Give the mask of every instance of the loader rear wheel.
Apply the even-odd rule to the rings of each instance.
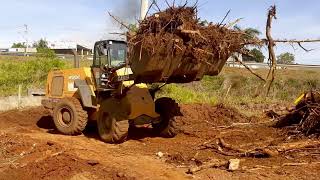
[[[155,103],[156,112],[160,114],[160,122],[155,124],[153,124],[153,128],[156,133],[163,137],[168,138],[172,138],[176,136],[178,132],[177,124],[175,120],[175,116],[180,113],[180,109],[178,105],[173,99],[164,97],[156,100]]]
[[[127,139],[129,127],[129,123],[128,120],[119,121],[118,122],[116,118],[111,116],[106,112],[102,112],[99,117],[97,122],[98,124],[98,129],[100,137],[104,142],[111,143],[121,143],[125,141]]]
[[[58,131],[66,135],[77,135],[82,133],[86,126],[88,121],[88,115],[86,111],[83,108],[79,100],[75,98],[64,98],[59,101],[55,107],[53,111],[53,115],[54,123]]]

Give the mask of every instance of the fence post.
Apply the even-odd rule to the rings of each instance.
[[[18,110],[20,108],[21,104],[21,97],[22,87],[20,84],[18,87]]]

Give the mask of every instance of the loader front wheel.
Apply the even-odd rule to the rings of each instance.
[[[100,137],[104,142],[109,143],[120,143],[124,142],[127,138],[128,134],[129,124],[128,120],[119,121],[118,122],[116,118],[111,116],[106,112],[101,112],[98,119],[97,124],[98,122],[98,130]]]
[[[88,115],[86,111],[83,108],[79,100],[75,98],[65,98],[60,100],[54,108],[53,113],[53,117],[54,123],[58,131],[66,135],[77,135],[82,133],[86,126],[88,121]]]
[[[176,136],[178,132],[177,124],[175,120],[175,116],[180,114],[180,109],[178,105],[173,99],[164,97],[156,100],[155,103],[156,112],[160,114],[160,122],[155,124],[153,124],[153,128],[156,133],[163,137],[168,138],[172,138]]]

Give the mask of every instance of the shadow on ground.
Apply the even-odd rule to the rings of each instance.
[[[157,136],[152,130],[152,128],[148,127],[130,127],[129,129],[128,140],[140,140],[149,137],[157,137]],[[52,117],[50,116],[43,116],[38,120],[36,124],[39,128],[48,130],[47,131],[47,133],[54,134],[60,134],[60,133],[55,127],[55,125]],[[85,130],[83,132],[84,135],[89,138],[93,138],[99,140],[100,140],[100,138],[98,132],[97,125],[96,121],[89,121],[87,125]]]

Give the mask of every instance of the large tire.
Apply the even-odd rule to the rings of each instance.
[[[79,100],[75,98],[71,97],[69,98],[64,98],[60,100],[54,108],[53,113],[53,115],[54,123],[58,131],[66,135],[77,135],[82,133],[86,126],[88,121],[88,115],[86,111],[83,108]]]
[[[106,112],[101,112],[98,119],[97,123],[98,127],[98,130],[100,137],[104,142],[109,143],[121,143],[125,141],[127,139],[129,127],[129,123],[128,120],[119,121],[118,122],[116,118],[111,116]]]
[[[173,99],[164,97],[165,98],[160,98],[155,101],[155,106],[156,112],[160,114],[160,122],[155,124],[153,124],[153,128],[156,133],[163,137],[168,138],[172,138],[176,136],[178,132],[177,124],[175,119],[175,115],[176,116],[181,114],[179,106]]]

